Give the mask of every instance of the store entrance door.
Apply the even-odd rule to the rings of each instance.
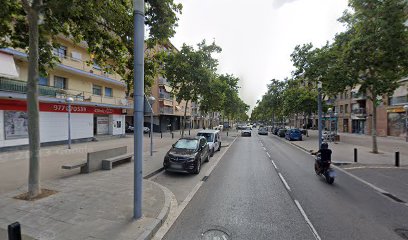
[[[109,116],[105,115],[96,115],[98,116],[94,116],[94,134],[99,135],[107,135],[109,132]]]

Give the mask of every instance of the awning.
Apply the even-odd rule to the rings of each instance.
[[[3,77],[16,78],[19,76],[16,68],[13,56],[2,52],[0,52],[0,78],[1,76]]]
[[[169,93],[171,93],[172,92],[172,88],[170,86],[164,85],[165,90]]]
[[[361,87],[361,85],[359,84],[355,86],[354,87],[351,91],[353,93],[359,93],[359,91]]]

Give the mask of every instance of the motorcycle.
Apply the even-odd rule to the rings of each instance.
[[[324,162],[320,161],[320,154],[317,154],[316,156],[314,168],[315,168],[315,171],[318,176],[324,176],[326,180],[327,183],[332,184],[333,184],[334,181],[336,176],[335,170],[330,167],[331,163],[331,161],[326,161]]]

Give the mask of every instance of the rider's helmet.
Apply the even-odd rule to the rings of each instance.
[[[328,149],[328,144],[325,142],[321,144],[321,149]]]

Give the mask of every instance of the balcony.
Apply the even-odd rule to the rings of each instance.
[[[162,85],[168,85],[169,87],[170,84],[167,79],[163,77],[159,77],[159,84]]]
[[[367,113],[366,114],[366,109],[364,108],[355,108],[357,109],[352,109],[351,113],[354,115],[362,117],[365,117]]]
[[[161,114],[174,114],[174,111],[172,107],[160,107],[160,109],[159,109]]]
[[[352,99],[357,100],[365,100],[367,96],[366,95],[365,93],[357,93],[353,92],[351,93]]]
[[[173,98],[172,94],[160,92],[159,95],[159,99],[169,100],[172,101],[173,99]]]
[[[41,96],[65,100],[67,97],[71,97],[75,100],[73,101],[84,102],[100,103],[107,104],[127,106],[130,106],[126,98],[111,97],[95,95],[89,92],[77,90],[69,89],[62,89],[50,86],[45,86],[39,85],[39,95]],[[5,78],[0,77],[0,91],[27,94],[27,82],[23,81]]]
[[[389,105],[392,106],[399,105],[403,105],[408,104],[408,97],[406,94],[405,96],[401,96],[391,97],[389,99]]]

